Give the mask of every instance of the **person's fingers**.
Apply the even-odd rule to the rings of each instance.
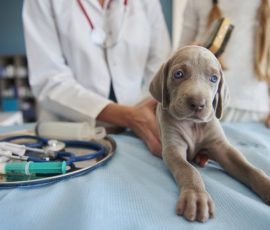
[[[136,127],[133,131],[142,139],[147,146],[148,148],[154,155],[161,156],[162,149],[161,146],[160,139],[157,133],[157,132],[152,131],[155,130],[154,125],[150,125],[151,122],[146,123],[148,124],[141,124]]]
[[[143,100],[136,104],[137,108],[139,106],[151,106],[149,107],[153,106],[157,106],[156,105],[158,102],[154,99],[150,97],[148,98],[147,98]]]
[[[155,100],[151,98],[148,102],[150,106],[156,107],[156,106],[158,102]]]
[[[149,149],[153,154],[159,156],[160,158],[162,150],[160,140],[160,134],[157,122],[156,121],[156,115],[155,111],[157,103],[158,102],[150,98],[141,103],[136,105],[134,111],[133,116],[132,123],[130,128],[143,140]]]
[[[160,134],[158,124],[156,120],[156,113],[153,111],[147,111],[149,112],[148,116],[150,117],[148,117],[149,121],[148,124],[151,131],[157,139],[160,139]]]
[[[151,108],[149,116],[149,126],[152,132],[156,138],[156,139],[160,140],[160,133],[158,125],[156,118],[156,109],[157,101],[153,100],[150,103],[149,101],[149,105]]]
[[[155,121],[154,123],[152,123],[150,127],[151,131],[156,139],[160,142],[160,133],[158,125]]]
[[[149,132],[146,132],[145,141],[146,144],[151,152],[155,155],[161,157],[162,149],[161,145],[160,140],[156,138],[154,134],[149,130]]]
[[[148,105],[151,110],[147,112],[151,113],[149,115],[149,124],[148,122],[149,127],[148,142],[148,146],[151,152],[156,155],[160,157],[161,155],[162,149],[160,141],[160,134],[158,125],[156,121],[156,112],[155,112],[157,104],[157,101],[153,100],[148,101]]]
[[[270,115],[268,115],[266,122],[266,125],[269,129],[270,127]]]

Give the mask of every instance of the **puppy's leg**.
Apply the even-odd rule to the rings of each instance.
[[[247,161],[243,154],[231,145],[227,143],[218,143],[209,154],[209,157],[216,161],[231,175],[236,178],[243,183],[248,186],[254,191],[270,206],[270,179],[262,170],[257,168]]]
[[[176,210],[178,215],[183,215],[187,219],[191,221],[197,220],[203,222],[208,221],[209,217],[213,217],[215,210],[214,203],[212,199],[205,189],[204,183],[199,173],[186,159],[186,147],[172,146],[173,145],[163,148],[163,158],[165,162],[170,169],[175,179],[179,186],[180,194],[177,204]]]

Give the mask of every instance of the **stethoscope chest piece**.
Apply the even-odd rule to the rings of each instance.
[[[105,44],[106,39],[106,35],[104,31],[101,29],[97,27],[91,31],[91,38],[94,43],[100,46],[104,46]]]
[[[120,33],[123,25],[123,21],[124,21],[127,9],[128,1],[126,0],[124,0],[123,4],[124,6],[124,11],[122,15],[122,19],[120,20],[121,26],[120,31],[117,38],[116,38],[112,41],[107,42],[107,39],[110,35],[111,37],[111,32],[107,38],[106,32],[100,28],[95,26],[87,12],[81,0],[77,0],[77,2],[88,23],[91,29],[91,38],[93,43],[102,47],[103,48],[113,47],[119,41],[120,37]],[[108,4],[107,10],[108,8],[109,10],[112,0],[110,0]]]
[[[65,143],[57,140],[49,140],[48,143],[48,145],[44,147],[44,150],[50,152],[56,152],[64,150],[66,146]]]

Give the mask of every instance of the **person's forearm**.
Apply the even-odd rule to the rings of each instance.
[[[266,125],[269,129],[270,128],[270,113],[266,119]]]
[[[110,123],[118,126],[125,127],[129,127],[129,123],[131,111],[132,110],[131,107],[117,104],[115,103],[110,103],[103,109],[97,117],[97,120]]]

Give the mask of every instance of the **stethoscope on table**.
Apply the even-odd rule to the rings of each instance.
[[[104,146],[98,143],[91,141],[67,140],[66,141],[50,140],[37,136],[25,135],[20,136],[14,136],[5,138],[0,140],[0,156],[11,159],[24,161],[23,163],[19,162],[13,163],[1,163],[0,169],[0,173],[5,174],[23,174],[27,175],[36,174],[63,174],[67,172],[66,169],[68,165],[71,170],[76,169],[75,162],[92,160],[106,155],[106,150]],[[72,152],[66,151],[65,148],[73,148],[86,149],[91,152],[81,155],[77,155]],[[33,143],[16,144],[12,142],[21,140],[36,141]]]

